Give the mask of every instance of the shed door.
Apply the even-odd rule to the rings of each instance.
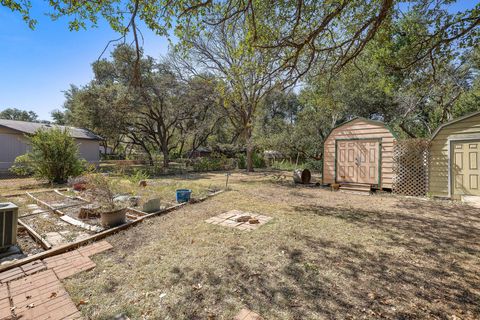
[[[337,182],[346,182],[357,183],[374,184],[378,184],[379,141],[375,140],[346,140],[337,142]]]
[[[453,162],[452,160],[453,193],[457,195],[475,195],[480,196],[479,176],[480,170],[480,141],[472,141],[470,142],[460,142],[452,144],[452,154]]]

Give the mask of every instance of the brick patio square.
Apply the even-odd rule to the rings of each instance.
[[[22,270],[26,275],[30,275],[46,269],[46,267],[44,263],[40,260],[36,260],[32,262],[24,265],[20,267]]]
[[[231,227],[239,230],[246,231],[250,231],[254,230],[268,222],[273,218],[259,214],[250,212],[244,212],[237,210],[232,210],[227,212],[226,212],[210,218],[204,221],[210,224],[219,225],[227,227]],[[247,221],[245,222],[239,222],[235,220],[243,216],[249,216],[253,219],[256,219],[260,222],[256,224],[252,224]]]
[[[12,315],[10,303],[8,297],[6,298],[0,299],[0,320],[7,319],[12,319]]]
[[[87,256],[91,256],[98,253],[99,253],[110,249],[114,247],[109,243],[106,241],[101,241],[79,248],[78,250],[82,255]]]
[[[26,274],[18,267],[1,273],[0,276],[0,283],[5,283],[22,277]]]
[[[41,320],[82,319],[82,316],[71,299],[60,280],[82,271],[90,270],[96,265],[89,257],[95,254],[113,248],[107,241],[100,241],[75,250],[41,260],[37,260],[13,269],[0,273],[0,320],[23,319]],[[14,310],[12,313],[11,302]]]
[[[262,320],[262,318],[256,313],[250,310],[246,309],[242,309],[234,318],[234,320]]]

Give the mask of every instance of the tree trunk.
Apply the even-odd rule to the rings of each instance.
[[[247,149],[246,162],[247,172],[254,172],[253,159],[253,151],[254,153],[253,147],[251,144],[247,144]]]
[[[247,172],[254,172],[253,158],[254,148],[252,136],[252,131],[251,127],[247,127],[245,131],[246,135],[247,150],[246,159],[246,164]]]
[[[154,163],[153,158],[150,151],[149,150],[145,148],[146,149],[144,149],[147,155],[150,166],[154,166]]]
[[[163,166],[165,169],[169,167],[169,152],[167,147],[166,149],[162,150],[163,156]]]

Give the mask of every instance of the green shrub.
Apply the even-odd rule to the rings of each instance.
[[[211,157],[204,157],[192,160],[193,171],[215,171],[224,170],[232,166],[230,160],[223,154],[212,153]]]
[[[197,172],[211,171],[215,171],[222,170],[224,167],[222,160],[218,158],[214,158],[202,157],[193,162],[193,170]]]
[[[31,164],[31,160],[28,154],[23,154],[25,155],[18,156],[15,160],[13,165],[10,169],[11,172],[18,175],[23,176],[33,175],[35,173]]]
[[[134,184],[138,184],[139,182],[143,180],[147,180],[149,177],[149,175],[146,170],[143,170],[138,168],[134,168],[132,173],[129,175],[128,176],[128,180]]]
[[[260,153],[254,152],[252,156],[253,163],[253,167],[256,168],[264,168],[266,167],[266,163],[264,158],[262,154]]]
[[[279,161],[274,161],[271,165],[272,168],[280,170],[291,171],[295,170],[296,168],[295,164],[288,160],[283,160]]]
[[[246,169],[247,165],[246,160],[246,156],[242,153],[243,154],[238,154],[237,158],[238,160],[238,168],[241,169]]]
[[[303,167],[312,171],[321,172],[322,172],[323,166],[323,161],[321,160],[308,159],[304,164]]]
[[[253,167],[256,168],[265,168],[266,166],[266,162],[261,153],[254,152],[252,156]],[[237,163],[238,169],[246,169],[247,165],[247,159],[245,154],[241,153],[237,155]]]
[[[16,174],[22,175],[33,174],[40,179],[46,179],[50,182],[59,183],[65,183],[69,177],[74,177],[80,175],[85,169],[86,161],[79,158],[79,153],[77,143],[66,130],[53,128],[51,129],[39,129],[35,134],[27,136],[28,142],[31,148],[30,152],[16,158],[14,164],[10,170]]]

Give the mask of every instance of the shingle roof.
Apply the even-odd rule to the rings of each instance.
[[[44,129],[52,128],[67,129],[72,137],[80,139],[99,140],[103,140],[101,137],[85,129],[49,124],[30,122],[12,120],[0,119],[0,126],[6,127],[26,134],[33,134],[39,129],[43,128]]]

